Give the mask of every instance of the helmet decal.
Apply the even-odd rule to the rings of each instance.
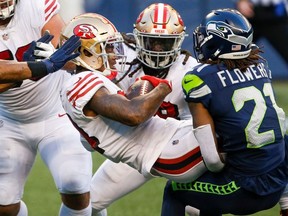
[[[156,4],[154,12],[154,17],[153,21],[154,25],[154,28],[159,29],[166,29],[166,26],[169,14],[168,13],[167,5],[166,4],[158,3],[160,4]]]
[[[185,30],[186,28],[179,14],[174,8],[167,4],[161,3],[154,3],[149,6],[142,11],[139,15],[134,26],[134,37],[136,42],[136,46],[137,58],[145,65],[152,68],[157,69],[161,69],[166,68],[172,65],[176,60],[180,53],[182,43],[186,35]]]
[[[212,21],[208,23],[207,22],[206,29],[208,35],[212,33],[217,34],[218,36],[233,42],[238,43],[247,47],[248,45],[252,43],[252,34],[250,37],[246,38],[247,37],[236,36],[234,33],[234,31],[243,33],[247,33],[251,30],[249,28],[248,30],[242,29],[238,29],[229,25],[224,22],[219,21],[215,22],[216,21]]]
[[[87,69],[92,71],[99,70],[104,73],[103,71],[103,67],[108,74],[111,70],[115,70],[115,62],[122,66],[119,70],[123,70],[126,62],[126,57],[121,50],[123,39],[121,35],[117,30],[113,24],[106,18],[101,15],[94,13],[84,13],[73,18],[65,27],[61,32],[60,41],[60,46],[64,44],[67,39],[73,35],[79,36],[81,39],[81,45],[79,49],[80,56],[73,60],[74,63]]]
[[[89,24],[80,24],[76,26],[73,31],[74,35],[76,35],[80,37],[82,38],[80,39],[91,39],[95,38],[98,31],[95,26],[93,26]]]
[[[251,47],[253,39],[253,28],[249,22],[241,13],[234,9],[226,8],[228,9],[220,9],[211,11],[204,19],[201,24],[194,30],[193,34],[194,50],[196,58],[200,61],[212,60],[221,59],[242,59],[248,57],[251,51]]]
[[[115,26],[113,26],[115,25],[111,23],[106,17],[102,16],[102,19],[106,21],[106,24],[109,24],[111,28],[112,27],[114,30],[114,32],[118,32]],[[99,16],[101,16],[100,14]]]
[[[181,16],[180,15],[179,13],[178,15],[178,20],[180,25],[184,26],[184,22]]]
[[[136,20],[136,24],[139,24],[137,23],[141,22],[142,19],[144,14],[144,10],[143,12],[141,12]]]

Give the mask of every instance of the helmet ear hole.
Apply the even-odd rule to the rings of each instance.
[[[86,57],[90,57],[94,55],[92,54],[88,51],[85,49],[83,49],[83,53]]]

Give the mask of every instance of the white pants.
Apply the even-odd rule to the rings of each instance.
[[[136,170],[126,164],[122,163],[115,163],[107,159],[106,159],[97,170],[92,179],[90,191],[92,206],[94,209],[101,210],[107,207],[115,201],[124,196],[135,190],[141,186],[152,178],[146,178]]]
[[[7,205],[16,203],[20,201],[23,195],[24,186],[28,175],[34,163],[37,151],[38,149],[42,159],[49,169],[54,179],[56,185],[60,193],[73,194],[81,194],[89,191],[92,173],[92,164],[91,153],[85,150],[80,141],[79,132],[75,129],[66,115],[60,117],[56,115],[48,119],[34,123],[21,123],[0,117],[0,181],[0,205]]]
[[[112,203],[118,199],[135,190],[154,177],[145,177],[135,169],[123,163],[115,163],[106,159],[93,176],[90,189],[92,206],[94,209],[101,210],[107,208]],[[198,150],[199,145],[195,138],[191,127],[187,126],[179,129],[163,150],[157,161],[160,159],[162,160],[173,161],[179,158],[183,158],[195,150]],[[185,169],[186,171],[182,173],[174,173],[174,174],[162,172],[153,168],[152,171],[158,175],[170,179],[188,181],[192,181],[202,175],[206,170],[205,166],[202,160],[199,162],[198,156],[195,160],[195,165],[189,168]],[[182,169],[178,167],[177,171]],[[193,158],[192,154],[191,158]]]

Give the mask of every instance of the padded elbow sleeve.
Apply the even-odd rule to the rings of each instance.
[[[213,172],[217,172],[221,171],[224,167],[224,163],[222,162],[218,152],[216,146],[214,139],[212,130],[210,124],[206,125],[204,125],[194,129],[194,134],[196,138],[199,143],[202,156],[206,166],[209,171]]]

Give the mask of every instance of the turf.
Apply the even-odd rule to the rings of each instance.
[[[27,181],[23,198],[29,209],[29,216],[57,216],[60,204],[60,197],[55,187],[54,182],[50,174],[44,164],[38,156],[35,164]],[[161,204],[163,188],[165,184],[166,180],[161,178],[157,178],[149,182],[144,186],[111,205],[107,212],[111,216],[156,216],[160,215]],[[274,82],[274,87],[276,95],[276,100],[279,106],[283,108],[286,113],[288,114],[287,90],[288,82]],[[274,208],[254,214],[253,216],[275,216],[279,215],[279,207],[277,204]],[[103,157],[97,153],[93,153],[94,171],[104,161]]]

